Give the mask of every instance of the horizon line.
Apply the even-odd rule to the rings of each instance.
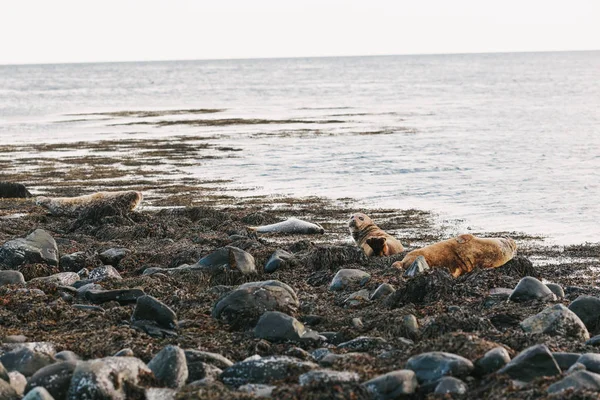
[[[30,66],[53,65],[65,65],[106,64],[135,63],[183,62],[208,61],[241,61],[264,60],[283,60],[329,58],[353,58],[376,57],[418,56],[438,56],[473,55],[513,54],[542,53],[564,53],[587,52],[598,52],[600,49],[553,50],[528,50],[506,51],[475,51],[471,52],[425,53],[380,54],[360,55],[362,54],[338,55],[312,56],[290,56],[258,57],[237,57],[217,58],[161,59],[135,60],[88,61],[22,63],[16,63],[0,64],[0,67],[11,66]]]

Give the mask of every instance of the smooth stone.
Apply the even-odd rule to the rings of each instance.
[[[226,271],[238,271],[244,275],[253,274],[257,272],[254,257],[249,253],[236,247],[230,246],[225,246],[202,258],[195,264],[189,267],[192,269],[200,269],[212,273],[216,273]]]
[[[340,269],[336,274],[333,279],[329,287],[329,289],[333,291],[344,290],[350,287],[359,286],[364,286],[371,278],[370,274],[364,271],[357,269]]]
[[[465,358],[455,354],[443,352],[427,352],[412,357],[407,361],[406,368],[415,371],[418,381],[427,383],[435,381],[445,376],[450,376],[461,377],[469,375],[474,368],[472,362]]]
[[[368,381],[362,384],[375,396],[376,400],[391,400],[399,398],[403,396],[414,394],[418,386],[418,381],[415,372],[411,370],[397,370],[379,376]]]
[[[4,343],[23,343],[27,342],[27,337],[23,335],[11,335],[4,337],[2,341]]]
[[[555,294],[558,299],[561,299],[565,297],[565,294],[563,289],[560,285],[552,283],[547,283],[546,286]]]
[[[122,278],[120,274],[113,266],[109,265],[102,265],[104,266],[97,267],[91,270],[87,278],[90,282],[97,282],[108,279],[112,279],[121,280]]]
[[[179,388],[185,385],[188,375],[188,371],[186,359],[183,349],[173,345],[167,345],[148,363],[148,367],[161,384],[171,388]]]
[[[434,394],[451,394],[462,395],[466,393],[468,389],[467,385],[459,379],[452,377],[442,377],[438,382],[434,390]]]
[[[475,361],[474,365],[476,373],[481,376],[487,375],[497,371],[508,363],[510,362],[510,356],[508,352],[505,348],[501,347],[497,347],[487,352],[479,359]]]
[[[584,324],[577,315],[562,304],[557,304],[547,308],[535,315],[528,318],[521,322],[520,326],[526,332],[536,334],[547,334],[553,336],[559,336],[581,340],[588,340],[590,336]]]
[[[358,307],[367,304],[369,301],[369,294],[370,294],[368,289],[363,289],[353,293],[348,297],[344,300],[344,304],[349,307]]]
[[[248,383],[267,384],[285,379],[299,376],[308,371],[318,368],[317,364],[286,356],[271,356],[263,358],[246,360],[237,363],[223,371],[220,378],[225,385],[237,387]]]
[[[32,390],[27,393],[27,395],[21,400],[55,400],[55,398],[43,387],[37,387]]]
[[[597,335],[590,338],[590,339],[586,341],[586,345],[597,346],[599,346],[600,344],[600,335]]]
[[[293,317],[277,311],[266,311],[260,318],[254,330],[255,337],[268,340],[272,342],[289,341],[317,341],[322,339],[317,332],[307,329],[303,324]]]
[[[417,318],[412,314],[409,314],[402,317],[402,325],[408,334],[414,338],[414,336],[418,335],[419,331],[419,326]]]
[[[100,290],[89,289],[85,292],[84,297],[88,300],[93,303],[103,303],[111,301],[116,301],[120,304],[123,305],[131,303],[136,303],[138,298],[143,296],[146,294],[142,289],[135,288],[131,289]]]
[[[132,349],[130,348],[125,348],[118,351],[118,352],[114,354],[114,357],[134,357],[135,355]]]
[[[574,364],[575,364],[581,355],[580,353],[558,352],[553,352],[552,354],[558,365],[562,371],[566,371]]]
[[[587,390],[596,392],[600,392],[600,375],[592,372],[580,370],[572,373],[561,380],[549,386],[547,392],[551,394],[559,393],[570,388],[574,391],[581,390]]]
[[[61,361],[78,361],[82,359],[77,354],[73,352],[68,350],[64,350],[55,354],[55,359]]]
[[[194,382],[205,379],[207,380],[214,381],[222,374],[223,370],[219,368],[214,365],[200,361],[195,362],[187,364],[188,370],[188,378],[186,382],[188,383]]]
[[[349,341],[341,343],[337,347],[340,349],[346,349],[351,351],[360,352],[366,352],[373,349],[382,348],[388,348],[389,344],[386,340],[380,337],[376,337],[360,336]]]
[[[40,369],[54,362],[53,356],[45,353],[33,350],[32,348],[23,346],[24,347],[18,347],[2,354],[0,357],[0,362],[3,364],[7,371],[17,371],[26,376],[31,376]]]
[[[39,282],[52,283],[63,286],[70,286],[75,282],[80,280],[79,274],[72,272],[61,272],[49,276],[43,277],[34,278],[29,281],[31,283]]]
[[[210,364],[222,369],[228,368],[234,364],[231,360],[219,354],[210,352],[202,351],[194,349],[186,349],[184,351],[188,368],[194,363],[198,362],[202,362]]]
[[[22,374],[16,371],[13,371],[8,374],[9,376],[9,381],[10,385],[14,388],[17,394],[22,396],[24,393],[25,388],[27,384],[27,378]]]
[[[247,283],[228,293],[223,296],[218,300],[213,308],[212,313],[213,318],[224,321],[235,328],[241,328],[255,325],[262,314],[267,311],[279,311],[289,315],[295,314],[299,306],[299,302],[295,292],[287,285],[278,281],[264,281]]]
[[[371,294],[370,298],[371,300],[375,300],[386,297],[390,294],[395,292],[395,288],[390,284],[386,283],[383,283]]]
[[[585,353],[578,358],[576,362],[584,365],[587,370],[596,373],[600,373],[600,354],[594,353]]]
[[[123,258],[128,255],[131,251],[126,248],[111,248],[99,254],[99,257],[102,263],[106,265],[110,265],[116,267]]]
[[[58,250],[57,245],[53,237],[46,231],[42,229],[37,229],[24,238],[20,238],[8,241],[0,247],[0,265],[5,265],[9,269],[13,269],[25,263],[40,263],[54,266],[58,266]]]
[[[354,382],[359,382],[360,378],[358,374],[354,372],[343,371],[339,371],[323,369],[313,370],[303,374],[299,378],[299,385],[304,386],[309,385],[315,383],[319,383],[334,384]]]
[[[569,305],[569,309],[577,315],[589,330],[593,332],[598,329],[600,321],[600,298],[586,295],[581,295]]]
[[[424,256],[418,256],[404,273],[403,276],[408,278],[409,277],[414,277],[423,273],[431,269],[430,268]]]
[[[254,397],[265,398],[270,398],[274,389],[277,387],[275,386],[263,384],[246,384],[237,388],[238,391],[247,393],[253,395]]]
[[[131,322],[149,322],[157,325],[158,327],[170,330],[175,329],[177,325],[177,317],[174,311],[169,307],[152,296],[144,295],[145,296],[138,297],[134,311],[131,318]]]
[[[0,270],[0,286],[7,285],[22,284],[26,283],[23,275],[21,272],[12,270]]]
[[[565,375],[568,375],[574,372],[583,370],[587,370],[585,366],[586,365],[584,365],[580,363],[576,362],[570,366],[566,372]]]
[[[26,387],[26,393],[37,387],[44,387],[55,399],[64,399],[67,395],[73,374],[79,361],[65,361],[52,364],[38,370],[29,380]]]
[[[0,181],[0,198],[29,198],[33,196],[28,190],[24,184],[12,182],[4,181]]]
[[[265,272],[270,273],[274,272],[279,269],[286,265],[286,264],[293,256],[293,254],[281,249],[277,249],[271,256],[266,263],[264,269]]]
[[[521,279],[513,291],[509,298],[510,301],[517,302],[523,302],[533,300],[555,301],[556,297],[550,289],[539,280],[530,276],[528,276]]]
[[[549,350],[545,345],[538,344],[527,348],[520,353],[504,367],[498,371],[498,374],[507,374],[513,379],[528,382],[533,380],[539,377],[561,375],[561,370],[559,366]]]
[[[20,395],[16,393],[15,389],[6,381],[0,379],[0,399],[5,400],[17,400],[22,399]]]
[[[80,252],[76,252],[69,254],[63,255],[60,259],[59,264],[62,271],[77,272],[86,267],[87,261],[87,256],[85,252],[81,251]]]

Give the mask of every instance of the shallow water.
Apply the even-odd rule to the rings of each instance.
[[[561,244],[600,240],[600,52],[544,53],[213,61],[23,66],[0,66],[0,141],[9,144],[193,135],[207,137],[209,142],[238,149],[228,157],[197,161],[198,165],[181,169],[203,179],[233,179],[230,189],[240,195],[265,194],[356,198],[358,208],[380,207],[413,208],[437,211],[442,219],[459,219],[458,230],[513,231],[547,235]],[[124,124],[143,121],[221,120],[230,118],[261,118],[280,121],[294,119],[294,123],[243,124],[216,126]],[[68,115],[126,110],[193,109],[197,108],[226,109],[214,114],[147,116]]]

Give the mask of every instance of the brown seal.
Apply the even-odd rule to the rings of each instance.
[[[356,213],[351,217],[348,225],[352,236],[357,245],[362,249],[367,256],[386,256],[401,253],[404,249],[400,241],[385,232],[376,225],[373,222],[368,216],[362,213]]]
[[[405,256],[403,260],[397,262],[392,265],[394,267],[409,268],[418,256],[423,256],[429,266],[447,268],[454,277],[457,277],[464,273],[467,273],[476,268],[495,268],[503,265],[514,257],[517,247],[516,243],[511,238],[479,238],[469,234],[464,234],[457,237],[436,243],[410,252]]]
[[[125,212],[131,211],[137,207],[142,200],[142,193],[137,191],[119,191],[117,192],[98,192],[93,194],[75,197],[60,197],[52,198],[41,196],[37,197],[36,202],[39,205],[47,209],[54,215],[77,216],[86,211],[105,206],[109,206],[118,211]]]

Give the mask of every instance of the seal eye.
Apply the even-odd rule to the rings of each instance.
[[[362,221],[364,221],[364,217],[360,217],[358,218]]]

